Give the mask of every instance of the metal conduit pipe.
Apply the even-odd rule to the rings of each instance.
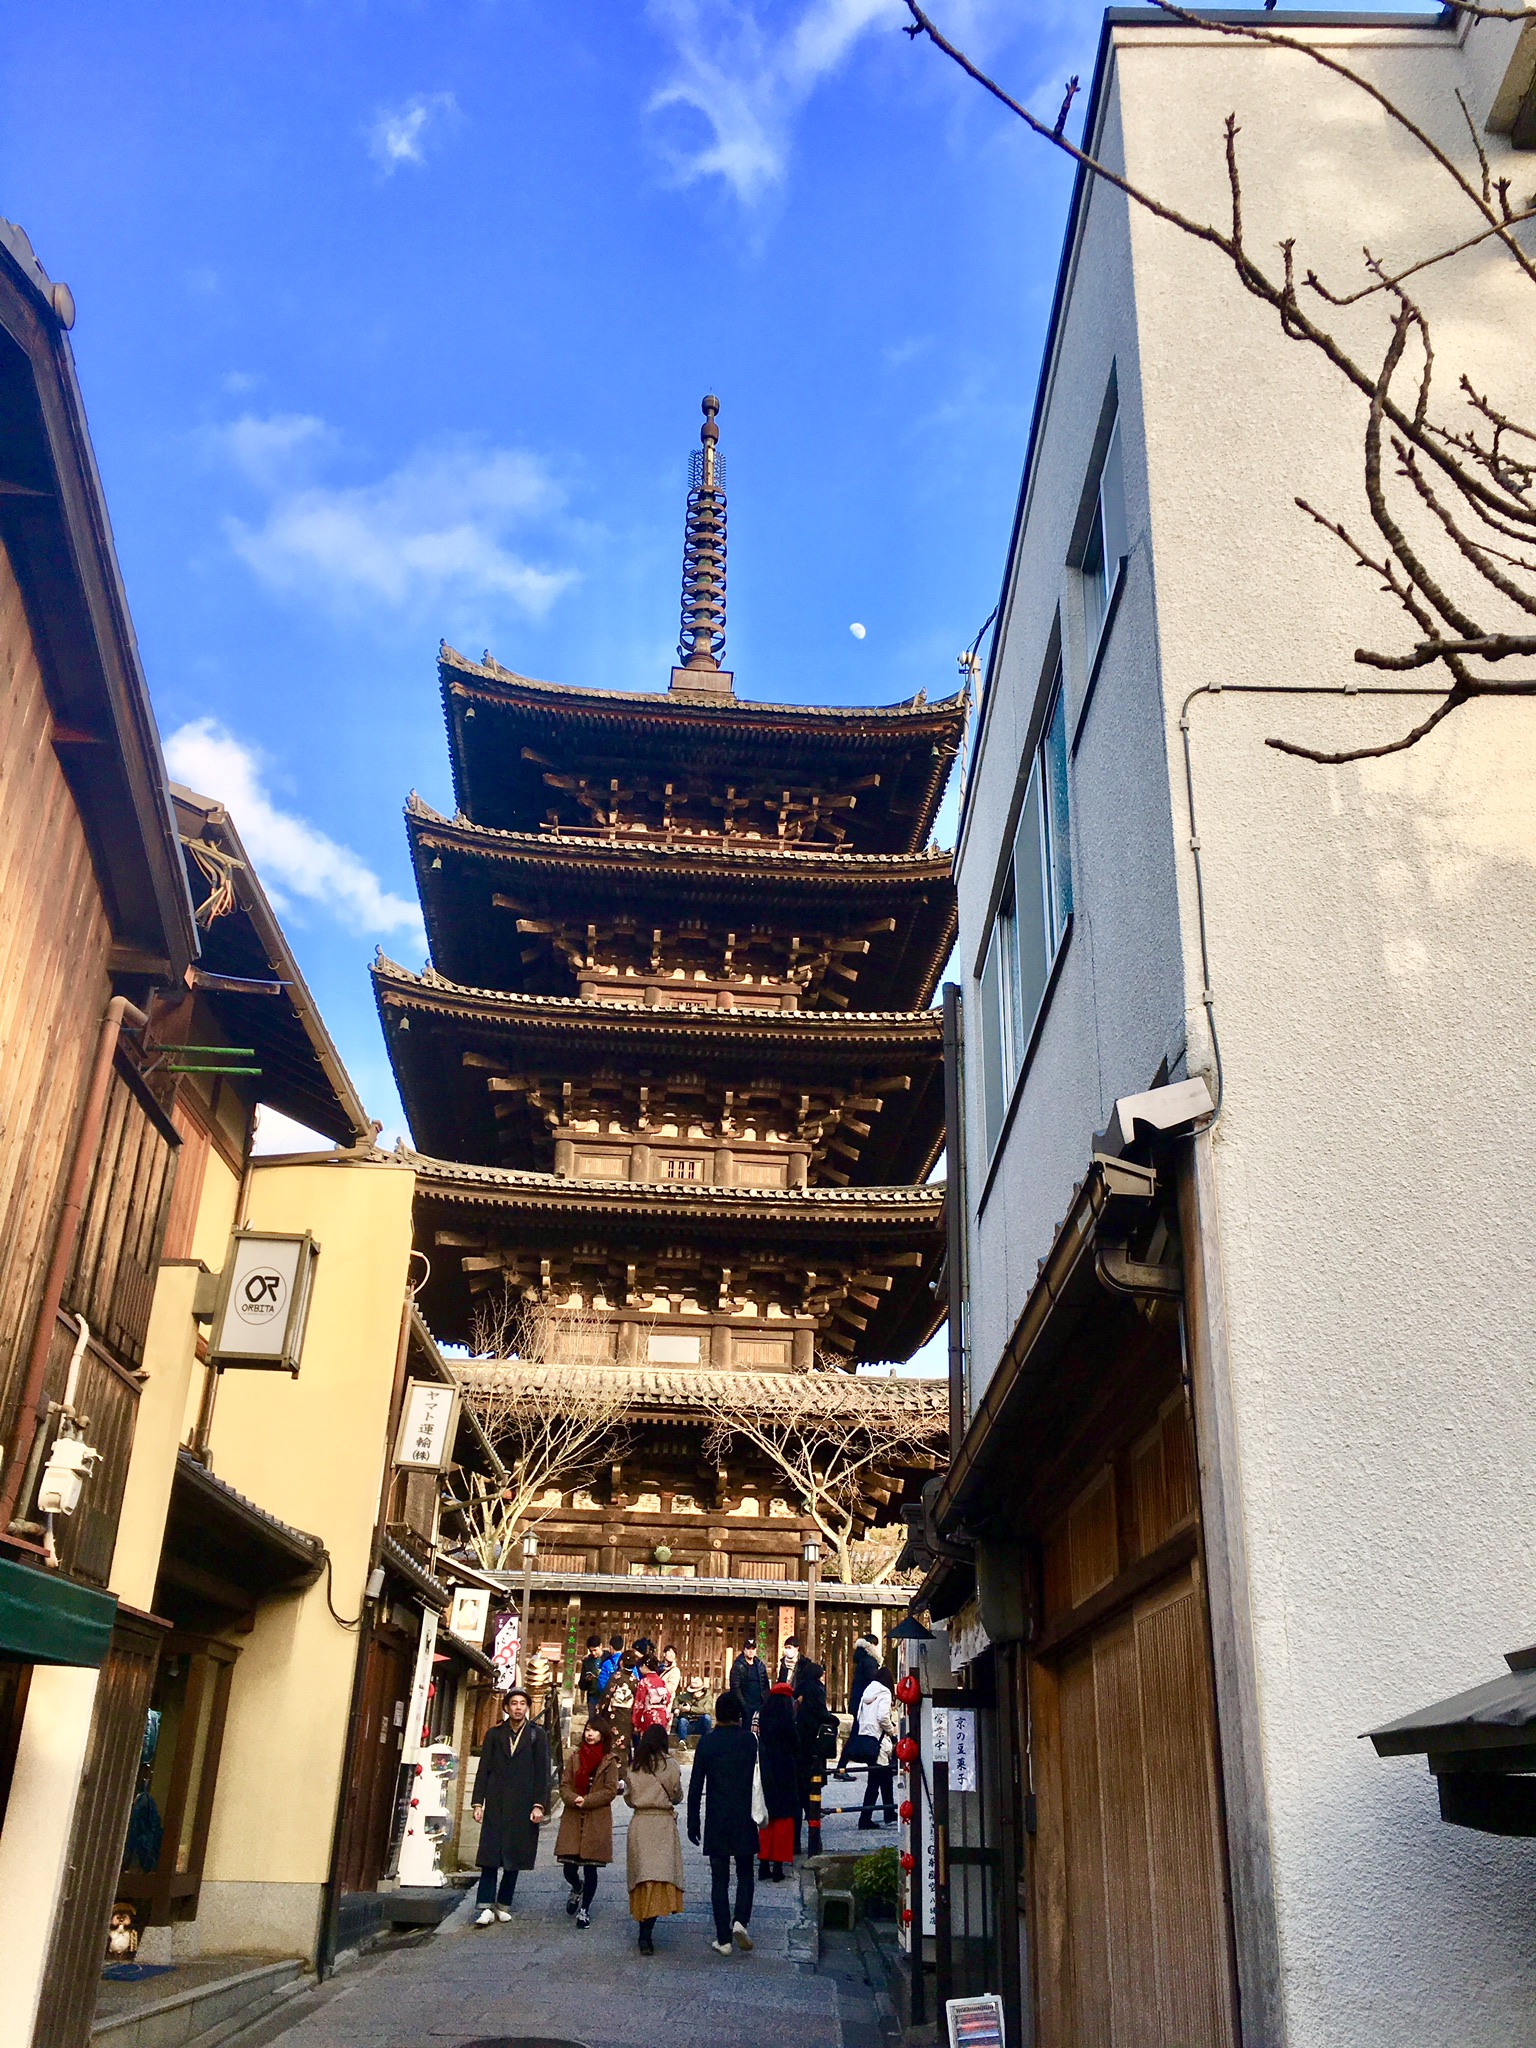
[[[47,1413],[45,1385],[48,1358],[65,1282],[76,1243],[92,1167],[95,1159],[115,1054],[124,1025],[141,1030],[147,1026],[147,1016],[125,997],[115,995],[108,1004],[101,1023],[85,1101],[73,1148],[69,1176],[48,1265],[17,1412],[14,1436],[0,1481],[0,1529],[9,1529],[18,1509],[21,1484],[31,1449]]]

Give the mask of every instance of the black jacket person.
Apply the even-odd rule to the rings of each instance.
[[[514,1687],[507,1696],[508,1718],[490,1731],[483,1746],[471,1802],[481,1828],[477,1858],[480,1868],[477,1925],[488,1925],[493,1918],[508,1919],[519,1872],[534,1867],[540,1828],[551,1795],[549,1746],[544,1731],[529,1719],[527,1692]]]
[[[742,1705],[735,1693],[727,1692],[716,1699],[716,1724],[700,1741],[694,1755],[689,1787],[687,1828],[690,1842],[701,1843],[701,1805],[703,1852],[710,1859],[717,1953],[728,1953],[733,1939],[745,1951],[753,1946],[748,1930],[753,1902],[757,1830],[751,1807],[759,1745],[742,1723]],[[736,1900],[733,1914],[730,1899],[731,1863],[736,1870]]]

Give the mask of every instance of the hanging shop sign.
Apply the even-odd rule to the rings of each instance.
[[[298,1375],[319,1247],[311,1234],[274,1233],[238,1228],[232,1233],[223,1269],[218,1276],[207,1361],[219,1369],[240,1368],[286,1371]]]
[[[394,1456],[395,1465],[420,1470],[444,1471],[451,1463],[458,1422],[460,1397],[458,1389],[438,1382],[412,1381],[407,1387]]]
[[[495,1686],[498,1691],[508,1691],[517,1681],[520,1658],[520,1616],[514,1611],[502,1611],[496,1616],[494,1641],[491,1656],[496,1672]]]
[[[454,1592],[449,1624],[450,1633],[478,1648],[483,1643],[489,1611],[490,1591],[486,1589],[459,1587]]]

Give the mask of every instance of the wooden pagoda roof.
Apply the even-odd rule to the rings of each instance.
[[[874,938],[849,999],[849,1007],[889,1010],[926,1007],[954,940],[957,914],[948,853],[868,854],[819,849],[789,850],[768,843],[685,844],[644,837],[605,842],[489,828],[462,817],[447,820],[413,795],[406,808],[408,837],[434,965],[463,985],[538,992],[540,976],[529,974],[517,925],[520,916],[586,922],[599,913],[659,921],[685,915],[745,931],[768,920],[847,933],[881,916],[895,919],[895,929]],[[550,993],[568,993],[570,977],[564,973]]]
[[[798,1409],[810,1401],[820,1411],[841,1416],[906,1414],[926,1420],[948,1417],[948,1385],[945,1379],[911,1376],[860,1376],[837,1371],[797,1374],[712,1371],[706,1368],[608,1367],[577,1363],[553,1364],[512,1359],[476,1360],[452,1365],[453,1376],[461,1385],[489,1389],[514,1384],[558,1405],[564,1396],[590,1391],[603,1394],[622,1393],[628,1415],[689,1422],[714,1416],[723,1401],[748,1402],[768,1413],[788,1401]]]
[[[898,1253],[921,1256],[895,1269],[893,1285],[870,1315],[852,1358],[855,1363],[901,1361],[926,1340],[943,1319],[944,1185],[750,1190],[679,1184],[596,1181],[447,1161],[411,1152],[402,1145],[395,1156],[415,1171],[419,1239],[433,1266],[421,1300],[429,1322],[448,1341],[467,1341],[471,1325],[471,1293],[461,1262],[438,1251],[439,1230],[459,1241],[472,1231],[523,1253],[599,1245],[616,1256],[684,1245],[702,1260],[744,1267],[755,1248],[814,1265],[849,1255],[874,1268]]]
[[[879,707],[772,704],[720,696],[701,701],[676,694],[580,688],[528,679],[489,659],[475,663],[444,644],[439,669],[457,804],[481,825],[529,830],[543,820],[551,797],[544,773],[549,764],[604,776],[652,766],[663,773],[682,769],[720,786],[768,777],[806,778],[828,786],[880,777],[849,815],[850,843],[865,851],[911,852],[927,844],[964,728],[967,706],[962,694],[929,704],[923,697]]]
[[[893,1075],[910,1077],[910,1088],[886,1091],[853,1173],[860,1183],[922,1182],[943,1145],[942,1012],[671,1010],[567,997],[507,993],[458,985],[429,970],[418,976],[380,954],[371,971],[384,1034],[414,1139],[427,1153],[459,1155],[484,1164],[534,1165],[534,1157],[507,1156],[524,1127],[498,1123],[485,1081],[483,1058],[498,1057],[508,1069],[579,1081],[596,1073],[717,1076],[738,1087],[760,1076],[799,1086],[835,1075],[848,1083]]]

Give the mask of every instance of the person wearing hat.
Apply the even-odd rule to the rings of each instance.
[[[475,1925],[482,1928],[509,1919],[519,1872],[533,1867],[550,1791],[550,1751],[544,1731],[531,1718],[529,1693],[521,1687],[513,1687],[504,1698],[505,1717],[486,1737],[472,1794],[473,1817],[480,1827],[477,1860],[480,1868]]]

